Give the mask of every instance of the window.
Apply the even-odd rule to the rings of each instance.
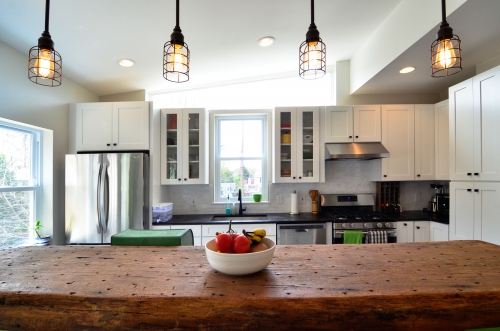
[[[268,195],[268,120],[266,114],[255,115],[248,114],[244,115],[215,115],[215,123],[214,128],[215,135],[214,158],[214,202],[226,202],[228,195],[233,202],[238,195],[238,190],[241,189],[243,201],[252,201],[252,195],[257,193],[262,194],[262,201],[267,201]]]
[[[0,248],[10,246],[17,246],[29,243],[33,240],[33,233],[31,229],[37,216],[37,206],[41,206],[40,199],[39,185],[40,165],[39,159],[40,151],[40,133],[29,128],[0,120],[0,234]]]

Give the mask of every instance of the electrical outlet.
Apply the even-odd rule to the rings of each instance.
[[[299,199],[299,203],[304,204],[305,202],[305,196],[304,195],[300,195]]]
[[[278,195],[277,198],[277,203],[279,204],[283,204],[283,197],[282,195]]]
[[[420,193],[415,193],[415,202],[417,202],[421,201],[421,198]]]
[[[190,203],[192,206],[196,205],[195,202],[194,198],[190,198]]]

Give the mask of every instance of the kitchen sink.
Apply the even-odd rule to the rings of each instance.
[[[233,223],[237,222],[241,222],[246,221],[244,222],[253,221],[257,221],[268,220],[268,219],[267,215],[246,215],[238,216],[240,215],[223,216],[219,216],[215,215],[211,220],[213,222],[229,222],[231,219]]]

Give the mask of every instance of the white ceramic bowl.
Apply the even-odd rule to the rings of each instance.
[[[206,243],[205,250],[208,262],[215,270],[228,275],[234,275],[239,276],[253,274],[266,268],[271,262],[273,258],[276,245],[275,245],[274,241],[268,238],[265,238],[261,241],[269,247],[267,250],[253,253],[237,254],[218,253],[215,244],[215,238]]]

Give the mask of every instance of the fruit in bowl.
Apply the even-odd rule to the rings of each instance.
[[[275,243],[270,239],[265,237],[266,233],[264,229],[256,229],[251,232],[246,232],[244,229],[242,234],[235,233],[231,228],[231,221],[228,232],[221,233],[217,233],[215,238],[208,242],[205,246],[205,250],[208,262],[213,268],[222,273],[230,275],[248,275],[262,270],[270,264],[274,255]]]

